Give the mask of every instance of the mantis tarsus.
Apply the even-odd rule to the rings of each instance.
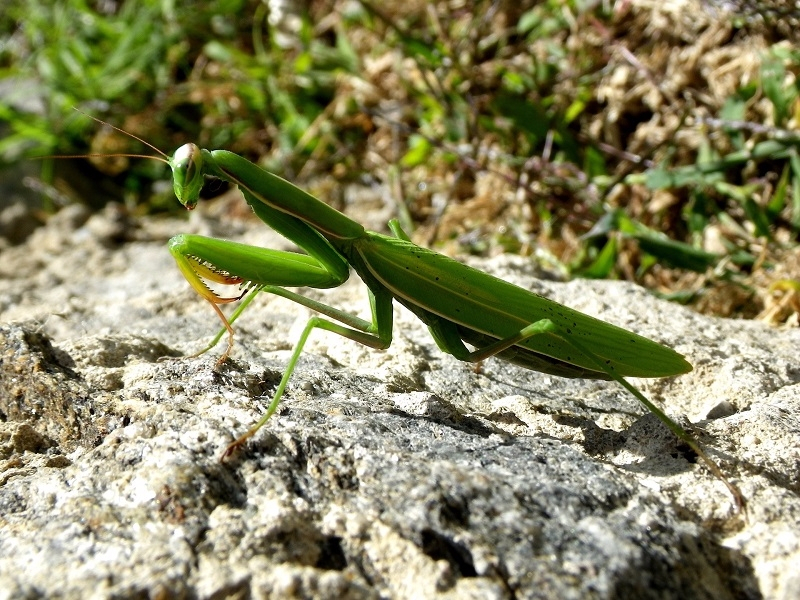
[[[358,223],[281,178],[228,151],[203,149],[188,143],[167,160],[173,171],[175,195],[188,210],[196,206],[205,175],[217,177],[237,186],[256,215],[266,224],[304,250],[307,254],[279,251],[194,235],[178,235],[171,239],[168,246],[184,276],[198,293],[211,303],[225,327],[201,353],[213,347],[228,330],[228,345],[219,362],[228,358],[233,346],[233,323],[258,293],[266,292],[292,300],[324,316],[311,316],[297,343],[268,409],[258,422],[226,448],[224,459],[258,431],[275,412],[311,331],[317,327],[377,349],[386,349],[392,341],[393,299],[401,303],[426,324],[439,348],[463,361],[476,362],[493,356],[530,369],[562,377],[614,380],[624,387],[694,451],[729,489],[739,510],[745,505],[741,494],[691,435],[623,378],[627,377],[664,377],[686,373],[693,368],[682,355],[651,340],[586,315],[412,243],[396,220],[388,223],[393,237],[369,231]],[[351,267],[368,287],[372,319],[367,321],[289,290],[285,287],[332,288],[346,282]],[[245,295],[223,298],[208,287],[204,281],[245,286]],[[228,319],[218,305],[244,299]]]

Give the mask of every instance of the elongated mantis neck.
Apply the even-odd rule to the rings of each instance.
[[[302,221],[328,239],[334,238],[341,241],[358,239],[367,235],[364,227],[330,206],[278,176],[257,166],[237,155],[223,150],[208,151],[202,150],[203,167],[208,174],[224,179],[238,186],[245,194],[249,194],[267,207],[289,215]]]

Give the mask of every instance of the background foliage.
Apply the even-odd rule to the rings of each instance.
[[[188,141],[239,153],[311,190],[341,209],[348,184],[378,188],[419,243],[482,254],[509,251],[533,256],[564,275],[627,278],[706,311],[796,324],[800,293],[797,235],[800,224],[799,50],[784,37],[786,20],[716,12],[693,1],[588,3],[575,0],[406,2],[396,5],[368,0],[217,0],[182,4],[171,0],[85,1],[12,0],[0,16],[0,121],[5,128],[0,144],[0,160],[12,164],[38,155],[148,153],[152,150],[81,113],[103,119],[168,152]],[[41,160],[44,202],[53,210],[66,201],[81,201],[97,207],[110,200],[122,202],[134,213],[177,209],[162,163],[113,156],[82,161]]]

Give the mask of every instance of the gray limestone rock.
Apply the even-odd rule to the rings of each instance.
[[[632,381],[674,416],[695,422],[697,434],[748,499],[748,521],[734,514],[726,488],[634,400],[614,383],[559,379],[490,360],[477,368],[440,353],[423,326],[405,310],[397,309],[394,344],[382,353],[318,331],[313,334],[277,415],[231,460],[219,462],[224,448],[263,413],[309,312],[272,296],[258,299],[238,323],[232,359],[217,366],[221,349],[190,359],[220,327],[212,311],[182,279],[163,244],[179,231],[203,232],[272,247],[287,244],[258,225],[228,230],[198,214],[189,221],[122,221],[114,209],[89,218],[64,210],[21,245],[3,248],[0,265],[0,598],[713,598],[800,598],[800,417],[800,330],[774,330],[760,323],[713,319],[656,299],[635,286],[614,282],[544,282],[524,258],[503,257],[474,264],[524,287],[667,344],[687,356],[696,370],[677,378]],[[365,290],[355,277],[340,289],[308,292],[313,297],[366,317],[368,311]]]

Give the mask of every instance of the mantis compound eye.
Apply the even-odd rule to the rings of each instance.
[[[170,162],[173,172],[174,191],[178,199],[187,209],[191,210],[196,206],[204,180],[204,168],[202,152],[197,145],[190,143],[178,148]]]

